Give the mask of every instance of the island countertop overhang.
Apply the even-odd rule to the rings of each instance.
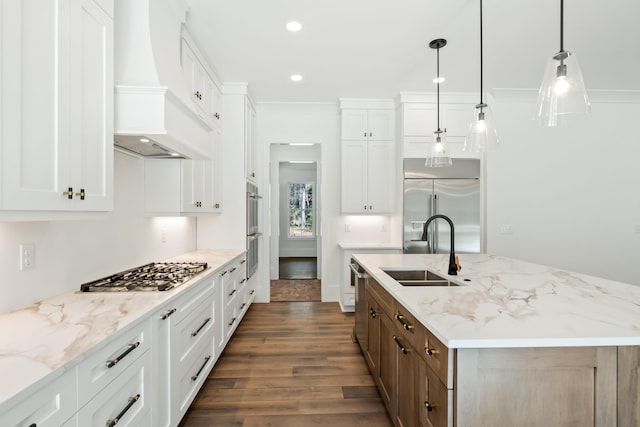
[[[354,258],[363,266],[366,272],[382,286],[419,321],[449,348],[508,348],[543,347],[619,346],[640,345],[640,287],[536,264],[488,254],[459,254],[462,269],[457,276],[447,276],[448,254],[355,254]],[[381,269],[417,269],[426,268],[461,285],[449,287],[407,287],[400,285]]]

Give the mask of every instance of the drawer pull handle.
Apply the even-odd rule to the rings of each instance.
[[[240,310],[243,310],[246,305],[246,303],[244,303],[240,306]]]
[[[106,425],[109,427],[114,427],[121,419],[132,406],[139,400],[140,396],[140,394],[136,394],[138,395],[130,397],[129,396],[128,403],[124,409],[113,419],[111,419],[107,420]]]
[[[196,337],[205,326],[205,325],[211,321],[211,317],[208,317],[199,328],[195,331],[191,333],[192,338],[193,337]]]
[[[230,297],[234,295],[236,291],[236,289],[233,289],[231,293],[229,293],[229,295]]]
[[[253,295],[255,292],[255,290],[251,290],[250,293],[250,295]]]
[[[166,312],[161,316],[161,320],[165,320],[177,311],[174,307]]]
[[[233,273],[237,268],[238,267],[233,267],[230,271],[230,273]]]
[[[439,352],[438,350],[429,348],[425,348],[425,351],[427,355],[432,356],[438,354]]]
[[[243,278],[240,282],[240,284],[245,283],[247,279],[245,278]]]
[[[236,321],[236,317],[232,318],[232,319],[230,323],[228,323],[228,326],[232,326],[235,322]]]
[[[415,327],[405,320],[405,316],[400,314],[396,314],[395,317],[395,319],[399,321],[405,330],[409,331],[413,329]]]
[[[393,339],[401,350],[404,355],[406,355],[408,354],[410,350],[404,346],[398,338],[398,337],[394,335],[393,338]]]
[[[370,314],[372,318],[376,318],[377,314],[375,310],[372,307],[370,310]]]
[[[129,345],[125,351],[114,359],[108,360],[106,362],[108,368],[111,368],[117,364],[125,357],[140,345],[139,341]]]
[[[426,410],[430,412],[434,410],[434,406],[432,405],[427,401],[424,402],[425,408]]]
[[[192,382],[193,381],[196,381],[200,375],[203,369],[204,369],[208,362],[211,358],[211,356],[206,356],[208,357],[205,357],[203,365],[200,368],[195,375],[191,377]]]
[[[244,258],[240,263],[240,265],[245,263],[246,261]]]

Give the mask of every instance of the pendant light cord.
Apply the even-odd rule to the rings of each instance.
[[[435,50],[437,50],[437,131],[440,131],[439,112],[440,112],[439,107],[439,89],[440,85],[439,68],[439,47]]]
[[[564,36],[564,9],[563,4],[564,6],[564,0],[560,0],[560,52],[564,52],[564,46],[563,42]]]
[[[480,0],[480,104],[483,104],[483,4],[482,0]]]

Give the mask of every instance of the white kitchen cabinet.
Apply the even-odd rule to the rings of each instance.
[[[189,290],[162,306],[151,315],[151,322],[153,338],[153,376],[152,380],[153,396],[153,426],[176,426],[185,413],[184,401],[190,403],[202,384],[202,379],[193,380],[189,388],[178,387],[195,357],[199,354],[207,352],[207,356],[212,356],[203,370],[204,377],[208,373],[218,355],[213,355],[216,326],[220,321],[214,308],[214,297],[218,285],[213,276],[208,276],[199,283],[192,285]]]
[[[396,180],[395,165],[395,145],[393,141],[364,141],[342,140],[342,214],[376,214],[393,213],[395,208],[395,184]]]
[[[113,18],[101,5],[112,13],[113,0],[101,0],[99,4],[92,0],[66,0],[58,2],[35,0],[18,2],[3,0],[1,4],[1,75],[0,90],[2,102],[0,121],[1,134],[0,147],[2,151],[0,205],[2,210],[35,211],[107,211],[113,209]]]
[[[364,109],[351,107],[359,105],[358,102],[341,100],[342,116],[342,159],[341,163],[342,179],[341,205],[343,214],[378,214],[393,213],[395,209],[396,155],[394,135],[395,131],[395,113],[392,102],[383,102],[376,104],[386,108],[376,108]]]
[[[61,425],[73,415],[77,409],[76,371],[72,369],[30,394],[22,401],[0,413],[0,424],[4,427],[12,427],[36,425],[40,427],[56,427]]]
[[[371,141],[389,141],[395,139],[395,111],[383,109],[379,110],[375,110],[357,109],[353,110],[349,109],[343,109],[342,114],[342,140],[348,140]]]
[[[101,391],[83,407],[78,411],[77,418],[79,426],[105,426],[112,427],[116,426],[147,427],[152,427],[151,408],[152,404],[151,393],[151,351],[147,350]]]
[[[221,149],[217,149],[215,158],[210,160],[172,159],[145,159],[145,210],[147,214],[162,215],[173,215],[211,213],[217,213],[222,211],[222,168]],[[221,130],[214,130],[213,134],[219,136]],[[219,146],[219,142],[215,141]]]
[[[403,152],[403,158],[425,158],[430,151],[433,140],[432,136],[437,127],[437,101],[435,95],[431,94],[405,93],[400,96],[401,107],[400,120],[400,134],[402,138]],[[450,146],[450,152],[457,157],[469,157],[469,153],[462,153],[462,149],[477,101],[477,95],[467,94],[448,94],[440,97],[440,129],[446,129],[448,142]]]
[[[222,112],[222,97],[221,92],[210,73],[206,64],[197,53],[197,49],[189,37],[184,35],[190,39],[183,38],[181,45],[181,61],[182,69],[186,84],[199,114],[209,123],[216,125],[220,123]]]
[[[256,126],[256,111],[251,101],[248,97],[245,97],[245,170],[246,178],[252,182],[256,182],[257,178],[257,149]]]

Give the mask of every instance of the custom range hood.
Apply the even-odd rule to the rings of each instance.
[[[115,145],[145,156],[205,159],[212,157],[212,138],[211,127],[197,114],[183,75],[181,65],[181,29],[186,17],[187,6],[184,0],[115,0],[115,54],[114,75],[115,79],[114,110],[114,141]]]

